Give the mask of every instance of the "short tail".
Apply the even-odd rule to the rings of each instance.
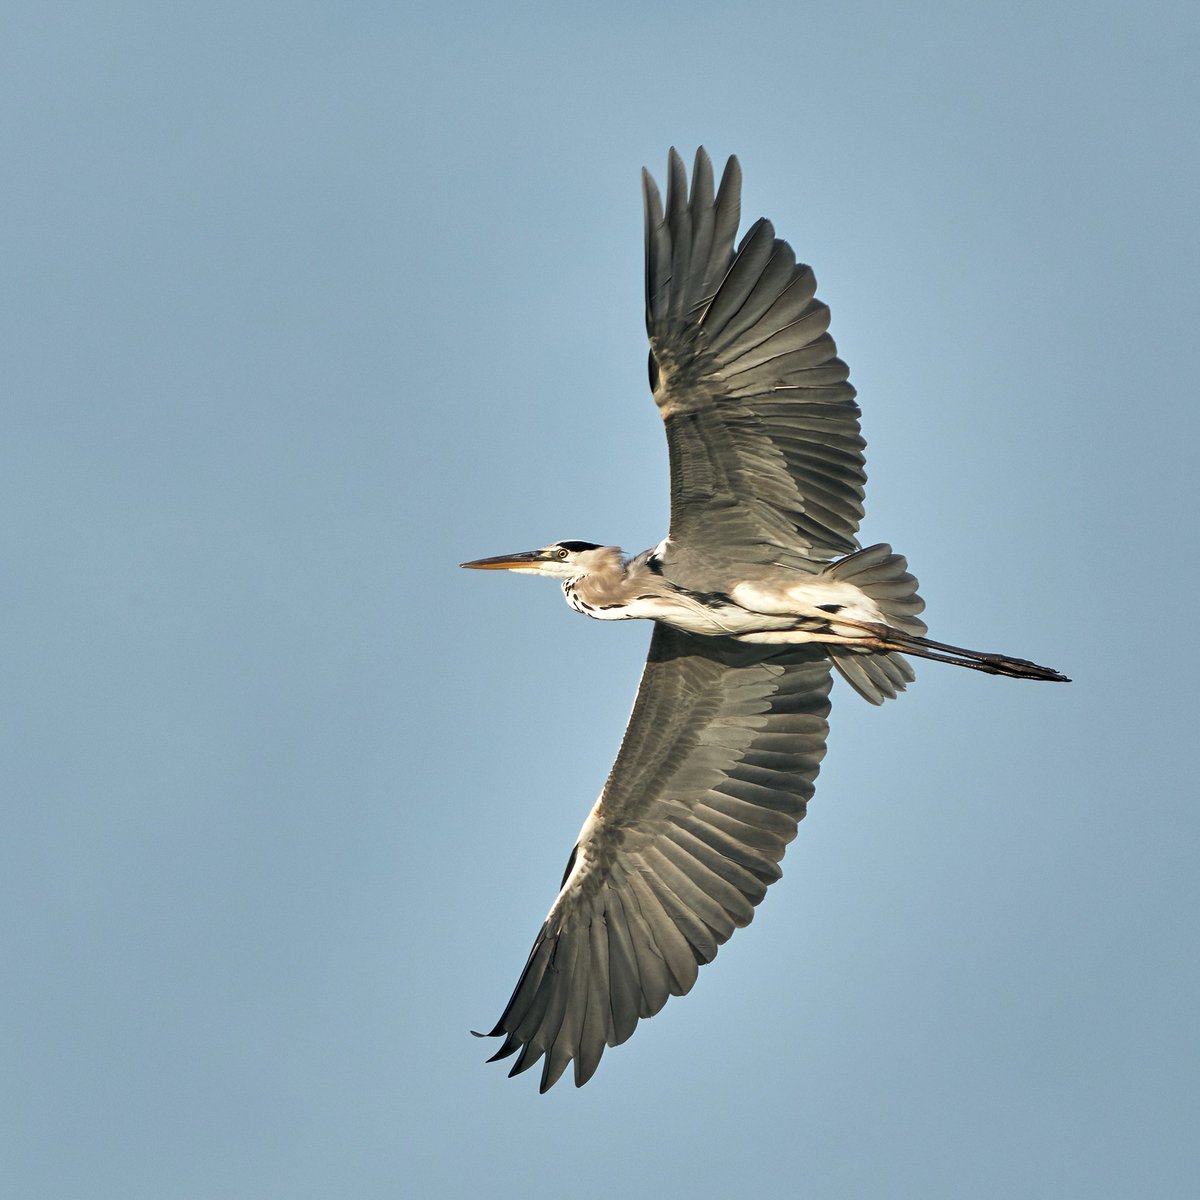
[[[822,573],[825,577],[853,584],[874,602],[886,625],[909,635],[923,636],[928,630],[918,615],[925,609],[925,603],[917,593],[918,581],[908,570],[906,558],[893,552],[889,544],[876,544],[855,552],[825,567]]]
[[[906,559],[886,544],[875,544],[828,565],[823,572],[826,576],[854,583],[873,601],[891,629],[908,636],[924,636],[927,625],[917,616],[926,606],[917,592],[917,579],[908,572]],[[912,668],[899,654],[883,652],[864,653],[859,647],[831,645],[829,649],[833,664],[850,685],[873,705],[895,697],[915,678]]]
[[[906,560],[885,544],[871,545],[826,567],[824,574],[853,583],[873,600],[885,623],[861,626],[868,636],[856,644],[828,646],[834,666],[865,699],[877,704],[898,694],[915,677],[911,667],[899,654],[904,653],[931,660],[945,662],[996,675],[1049,681],[1070,682],[1069,678],[1059,672],[1029,661],[1000,654],[968,650],[926,638],[927,627],[918,615],[926,607],[917,592],[917,580],[908,572]]]

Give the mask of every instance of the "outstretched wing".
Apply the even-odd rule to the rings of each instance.
[[[715,197],[711,162],[702,148],[696,155],[690,197],[684,165],[674,149],[670,153],[665,213],[655,181],[644,171],[646,262],[646,321],[650,344],[650,383],[667,431],[671,472],[670,542],[663,557],[672,578],[685,586],[704,588],[732,566],[779,562],[810,569],[856,549],[865,477],[855,392],[828,332],[829,309],[815,298],[815,278],[765,219],[754,224],[733,253],[740,212],[741,173],[736,158],[730,158]]]
[[[577,1087],[592,1077],[604,1049],[629,1039],[639,1019],[657,1014],[670,995],[684,995],[733,930],[749,922],[768,885],[781,875],[778,864],[803,815],[826,747],[830,662],[820,647],[751,647],[726,638],[697,638],[657,623],[635,706],[617,761],[571,856],[562,888],[533,946],[520,980],[492,1035],[505,1037],[493,1061],[520,1051],[510,1073],[517,1074],[544,1058],[540,1090],[550,1088],[573,1059]]]

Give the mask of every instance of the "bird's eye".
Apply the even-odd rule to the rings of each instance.
[[[559,548],[557,552],[557,558],[560,560],[567,560],[569,552],[564,548]]]

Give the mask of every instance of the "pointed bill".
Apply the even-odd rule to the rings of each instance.
[[[516,570],[535,568],[548,558],[544,550],[535,550],[478,559],[459,564],[462,568],[493,570],[505,569]]]

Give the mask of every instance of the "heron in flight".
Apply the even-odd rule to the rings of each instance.
[[[646,306],[650,385],[666,430],[670,461],[670,533],[657,547],[627,559],[619,548],[575,540],[461,564],[559,579],[569,606],[597,620],[649,619],[655,624],[635,706],[614,766],[577,839],[558,892],[507,1006],[489,1036],[504,1038],[492,1061],[514,1055],[513,1076],[542,1060],[540,1091],[553,1086],[573,1060],[577,1087],[592,1077],[605,1047],[622,1043],[672,995],[684,995],[734,930],[749,923],[803,817],[825,749],[832,669],[872,704],[894,697],[915,677],[905,654],[1021,679],[1067,681],[1059,672],[1021,659],[928,640],[915,578],[888,545],[858,546],[865,477],[856,393],[829,334],[829,310],[815,298],[815,277],[764,219],[754,224],[736,247],[742,175],[731,157],[715,192],[711,161],[700,148],[690,183],[678,153],[670,151],[665,209],[654,179],[644,170]]]

